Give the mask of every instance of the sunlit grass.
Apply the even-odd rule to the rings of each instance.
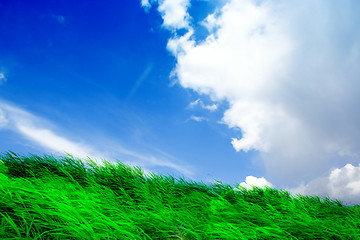
[[[222,183],[207,185],[203,183],[187,182],[182,178],[176,179],[171,176],[154,175],[146,176],[140,168],[132,168],[121,163],[113,164],[106,162],[104,167],[97,165],[92,159],[87,162],[92,168],[85,168],[83,163],[69,155],[58,160],[51,156],[42,157],[35,155],[23,156],[10,152],[0,155],[0,220],[0,239],[159,239],[360,239],[360,206],[343,206],[340,201],[298,195],[294,197],[287,192],[269,188],[256,188],[249,190],[242,188],[238,191],[233,191],[234,187]]]

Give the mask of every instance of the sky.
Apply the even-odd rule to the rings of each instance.
[[[342,201],[346,205],[360,204],[360,66],[360,3],[355,0],[293,0],[173,0],[103,1],[36,1],[15,0],[0,2],[0,153],[10,151],[27,156],[31,154],[65,156],[65,151],[84,161],[88,156],[101,164],[103,159],[112,162],[120,161],[128,165],[141,167],[144,172],[181,177],[185,180],[213,184],[217,181],[234,186],[268,186],[295,194],[324,196]]]

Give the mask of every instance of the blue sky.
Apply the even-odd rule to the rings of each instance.
[[[73,4],[67,1],[52,3],[45,1],[34,4],[27,1],[15,1],[10,3],[2,3],[1,30],[1,69],[7,80],[0,87],[2,100],[54,125],[50,127],[43,126],[41,121],[36,129],[48,129],[55,135],[75,143],[84,142],[99,152],[99,157],[115,159],[124,157],[131,162],[133,157],[118,152],[117,148],[123,148],[139,154],[144,157],[155,157],[184,167],[184,173],[173,172],[179,176],[186,173],[195,178],[209,175],[228,182],[236,180],[241,163],[237,161],[243,154],[235,152],[227,140],[232,132],[227,126],[216,123],[221,119],[221,114],[203,110],[199,107],[189,108],[189,103],[196,101],[199,97],[191,91],[185,90],[177,85],[171,86],[169,75],[176,61],[166,50],[166,43],[171,33],[161,27],[162,18],[155,10],[146,14],[138,1],[110,1],[104,4],[93,1]],[[52,149],[29,139],[19,132],[3,129],[1,140],[1,152],[9,150],[21,153],[56,153],[58,149]],[[210,117],[212,121],[199,123],[190,118],[197,115]],[[231,175],[225,166],[227,161],[232,162],[232,166],[237,165],[238,171],[233,168]],[[176,169],[161,169],[156,164],[150,168],[165,173]],[[199,8],[209,5],[204,2]],[[173,156],[168,159],[167,154]]]
[[[360,156],[360,114],[358,107],[360,100],[359,66],[360,58],[359,4],[355,1],[295,1],[290,4],[285,1],[218,0],[214,1],[199,0],[85,1],[81,2],[61,1],[36,1],[14,0],[0,3],[0,149],[2,153],[10,150],[25,155],[29,153],[61,155],[66,151],[80,158],[118,160],[133,166],[139,166],[145,171],[184,177],[188,180],[212,183],[214,179],[233,185],[237,183],[269,186],[307,195],[319,194],[350,202],[359,202],[360,196]]]

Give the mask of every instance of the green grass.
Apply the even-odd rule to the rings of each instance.
[[[328,198],[311,197],[298,195],[294,197],[287,192],[269,188],[256,188],[249,190],[242,188],[238,191],[234,191],[232,186],[220,183],[209,185],[203,183],[187,182],[182,178],[176,179],[171,176],[154,175],[146,176],[140,168],[132,168],[121,163],[111,164],[105,161],[104,167],[89,159],[87,163],[92,167],[87,169],[79,159],[74,159],[70,154],[57,160],[52,156],[39,156],[30,154],[30,158],[10,152],[0,155],[0,222],[0,239],[153,239],[315,239],[360,239],[360,206],[345,206],[339,201],[332,201]]]

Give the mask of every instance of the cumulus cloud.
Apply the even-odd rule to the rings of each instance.
[[[225,111],[222,122],[232,128],[241,130],[241,138],[232,138],[231,143],[236,151],[258,151],[262,156],[267,175],[275,185],[293,186],[302,181],[311,181],[331,174],[328,170],[335,166],[342,167],[346,163],[353,163],[359,160],[360,150],[360,114],[358,107],[360,100],[360,43],[359,16],[360,4],[355,1],[346,1],[337,3],[321,0],[316,2],[308,0],[284,1],[270,1],[229,0],[227,4],[205,18],[202,24],[208,29],[209,33],[205,41],[195,42],[192,37],[194,33],[192,29],[183,36],[179,37],[175,34],[168,42],[167,49],[177,58],[177,63],[171,75],[181,86],[209,96],[214,101],[227,100],[230,107]],[[339,174],[346,176],[349,171],[341,170]],[[345,177],[351,187],[354,181]],[[331,185],[331,178],[325,177],[326,181]]]
[[[148,11],[151,7],[151,2],[150,4],[149,0],[141,0],[141,6],[146,10],[144,11]]]
[[[147,11],[150,9],[153,3],[158,3],[158,10],[162,16],[163,20],[163,27],[173,30],[186,28],[187,30],[190,26],[189,24],[190,22],[190,16],[187,11],[190,6],[190,0],[155,0],[151,1],[147,0],[141,0],[141,6]]]
[[[221,24],[217,21],[217,17],[218,12],[214,12],[216,13],[209,14],[200,24],[204,26],[209,32],[214,32],[220,25]]]
[[[318,196],[321,198],[329,197],[332,200],[337,200],[342,201],[344,205],[350,206],[351,205],[360,204],[359,200],[360,198],[360,163],[358,167],[348,164],[341,168],[334,168],[331,172],[329,176],[325,177],[317,178],[311,181],[307,184],[301,183],[298,187],[294,188],[284,188],[295,197],[299,194],[306,196]],[[247,189],[252,189],[253,186],[263,188],[268,185],[271,189],[276,187],[264,178],[257,178],[252,176],[248,176],[245,181],[239,185]],[[233,189],[236,191],[240,191],[239,187]]]
[[[171,52],[174,56],[178,57],[179,55],[183,55],[185,51],[192,49],[195,45],[195,41],[193,40],[191,40],[191,36],[194,34],[194,30],[193,29],[189,29],[189,30],[187,33],[180,37],[175,34],[175,36],[170,39],[167,44],[167,50]],[[175,77],[176,75],[176,71],[174,71],[173,73],[172,71],[171,77]]]
[[[63,155],[65,151],[71,154],[76,158],[85,159],[89,157],[102,166],[104,166],[103,161],[97,161],[104,158],[107,160],[114,159],[113,156],[125,158],[129,158],[131,161],[121,161],[124,163],[131,166],[140,166],[145,174],[149,175],[151,171],[143,167],[146,165],[152,167],[157,166],[168,167],[190,177],[195,174],[189,169],[192,167],[183,166],[174,162],[176,159],[168,155],[164,157],[157,157],[145,154],[141,154],[125,148],[120,145],[105,139],[101,139],[101,142],[106,142],[106,146],[111,150],[111,156],[108,152],[86,143],[73,140],[69,137],[57,133],[53,129],[59,128],[45,119],[34,115],[18,107],[3,101],[0,101],[0,129],[6,129],[16,133],[40,147],[49,151],[58,153]],[[136,161],[137,165],[132,164]],[[171,157],[174,161],[169,160]]]
[[[187,11],[187,10],[190,5],[190,0],[162,0],[164,1],[160,1],[159,5],[158,10],[161,14],[164,20],[163,25],[168,28],[172,28],[176,29],[187,28],[189,27],[189,19],[190,17]]]
[[[324,197],[328,197],[333,200],[339,200],[343,202],[343,204],[348,205],[348,206],[357,204],[360,205],[360,163],[357,167],[347,163],[344,167],[340,168],[336,168],[332,170],[329,176],[317,178],[311,181],[307,184],[302,183],[298,187],[294,188],[290,188],[286,189],[292,194],[295,195],[297,194]]]
[[[246,189],[252,189],[254,185],[255,186],[258,187],[263,188],[266,186],[273,188],[274,186],[264,178],[259,178],[252,176],[247,176],[245,182],[240,183],[240,186],[245,188]],[[240,191],[240,189],[238,188],[234,188],[235,191]]]
[[[344,167],[340,168],[333,168],[329,176],[325,177],[317,178],[311,181],[307,184],[301,183],[298,187],[294,188],[285,188],[284,190],[288,191],[294,198],[299,194],[306,196],[318,196],[321,198],[325,198],[327,197],[334,201],[337,200],[341,201],[343,204],[349,206],[357,204],[360,205],[359,198],[360,200],[360,163],[358,167],[357,167],[347,163]],[[259,178],[251,176],[247,176],[245,181],[238,185],[247,189],[252,189],[254,186],[262,188],[266,186],[272,188],[276,187],[264,178]],[[241,191],[240,187],[238,187],[233,189],[236,191]]]
[[[4,74],[2,73],[0,73],[0,84],[1,84],[7,81],[7,80]]]

